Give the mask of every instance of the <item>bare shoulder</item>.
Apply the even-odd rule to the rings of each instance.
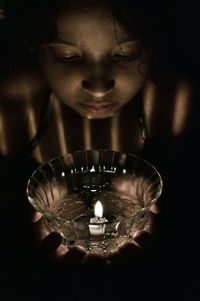
[[[11,156],[20,151],[23,146],[23,144],[31,140],[31,136],[27,135],[25,129],[27,129],[30,115],[34,116],[34,125],[36,130],[37,128],[41,112],[47,98],[47,88],[39,73],[22,70],[16,70],[16,71],[8,73],[0,77],[0,134],[2,143],[0,149],[0,155]]]

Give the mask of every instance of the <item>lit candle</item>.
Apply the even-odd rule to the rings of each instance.
[[[97,201],[97,202],[94,209],[95,216],[96,217],[90,218],[89,230],[91,235],[103,235],[105,232],[106,225],[104,224],[108,221],[107,220],[106,218],[103,218],[103,207],[100,201]]]

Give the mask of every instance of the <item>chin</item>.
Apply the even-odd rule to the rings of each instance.
[[[116,113],[114,112],[108,112],[106,113],[101,114],[95,113],[90,113],[84,114],[84,118],[85,117],[88,119],[93,120],[100,119],[104,119],[114,117],[112,116]]]
[[[116,111],[100,113],[88,112],[86,112],[82,110],[76,110],[77,113],[81,116],[90,120],[103,119],[109,118],[113,117],[113,116],[116,112]]]

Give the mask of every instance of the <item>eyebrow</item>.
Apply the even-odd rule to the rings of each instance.
[[[59,43],[72,46],[75,47],[77,46],[73,43],[71,43],[71,42],[60,38],[56,38],[56,39],[51,42],[54,43]]]
[[[58,37],[51,42],[54,42],[61,43],[73,46],[75,46],[75,44],[71,42],[61,38]],[[124,40],[120,41],[119,39],[118,44],[133,43],[137,43],[140,41],[137,39],[132,39],[128,40]]]
[[[136,45],[141,41],[137,40],[128,40],[126,41],[118,41],[118,44],[122,45],[120,44],[126,44],[131,43]]]

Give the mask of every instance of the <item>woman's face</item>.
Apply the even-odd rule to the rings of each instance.
[[[141,50],[141,46],[139,42],[131,38],[123,28],[114,19],[108,8],[103,7],[91,7],[83,9],[72,8],[60,15],[57,20],[57,38],[50,43],[44,44],[39,48],[39,59],[42,71],[48,84],[57,97],[64,103],[84,117],[95,119],[110,117],[133,98],[143,85],[146,79],[147,70],[148,66],[147,61],[147,56],[144,50]]]

